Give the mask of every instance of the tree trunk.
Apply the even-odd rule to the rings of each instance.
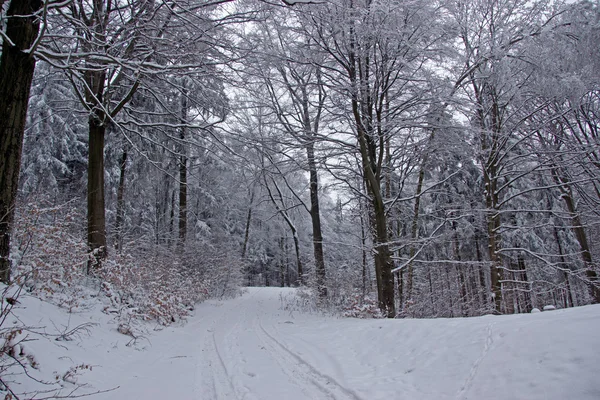
[[[581,219],[576,209],[570,190],[564,191],[562,197],[571,216],[572,224],[572,229],[580,247],[582,262],[583,260],[586,276],[588,279],[587,283],[589,291],[594,303],[600,303],[600,289],[598,286],[599,282],[597,274],[593,268],[592,257],[585,230],[582,224]]]
[[[457,276],[458,274],[459,292],[460,294],[459,305],[461,312],[461,316],[466,317],[467,315],[466,306],[469,301],[468,297],[466,280],[462,268],[462,264],[459,263],[463,260],[462,259],[460,251],[458,229],[457,224],[455,220],[452,221],[453,239],[453,246],[455,257],[459,264],[456,268]]]
[[[284,244],[285,264],[285,268],[286,274],[285,272],[286,285],[287,287],[291,287],[291,281],[289,263],[288,241],[288,239],[287,234],[285,235]]]
[[[304,284],[305,282],[303,270],[303,267],[300,256],[300,250],[299,241],[295,227],[292,227],[292,232],[296,258],[297,270],[299,282],[300,285]]]
[[[559,188],[563,200],[570,215],[572,224],[571,228],[579,245],[586,276],[588,280],[586,283],[588,287],[590,296],[592,297],[593,303],[600,303],[600,291],[598,275],[593,268],[592,257],[586,233],[579,214],[576,208],[570,181],[568,178],[562,175],[556,166],[552,167],[552,176],[555,182],[560,185]],[[558,239],[557,233],[555,234],[560,247]]]
[[[295,249],[297,268],[299,284],[303,285],[305,282],[303,274],[303,266],[301,261],[299,241],[296,229],[292,221],[286,211],[284,207],[280,207],[271,190],[267,181],[266,176],[264,176],[264,180],[266,189],[270,199],[272,203],[275,207],[277,211],[282,217],[286,223],[289,227],[292,234]],[[280,199],[283,199],[281,192],[274,180],[273,182],[275,187],[278,193]]]
[[[104,185],[104,153],[105,129],[103,114],[99,111],[90,115],[89,122],[89,143],[88,166],[87,205],[88,211],[87,215],[88,223],[88,245],[93,257],[88,264],[88,272],[91,272],[91,268],[100,268],[102,260],[106,258],[107,253],[106,244],[105,208]]]
[[[270,272],[268,266],[269,265],[265,263],[264,265],[263,263],[263,270],[265,277],[265,285],[266,287],[270,287]]]
[[[480,230],[476,225],[474,234],[475,246],[477,261],[477,273],[479,280],[479,285],[481,289],[477,291],[481,302],[481,303],[484,308],[487,308],[488,300],[486,279],[484,270],[483,265],[483,260],[482,253],[480,247]],[[483,293],[481,292],[483,289]]]
[[[357,127],[358,139],[362,162],[363,172],[368,193],[372,198],[373,213],[370,214],[371,224],[374,228],[375,232],[374,239],[374,252],[375,267],[378,289],[378,305],[388,318],[394,318],[396,314],[394,296],[395,298],[394,277],[392,272],[393,266],[393,262],[389,248],[388,239],[388,227],[384,201],[380,186],[380,181],[377,172],[377,168],[372,166],[376,164],[373,153],[375,153],[373,147],[368,144],[368,140],[360,115],[358,101],[355,99],[352,100],[352,107]]]
[[[420,215],[420,204],[425,174],[425,169],[428,163],[429,154],[427,150],[435,138],[436,128],[434,126],[431,130],[419,170],[418,180],[416,189],[412,223],[411,228],[411,243],[409,251],[409,262],[407,268],[406,299],[407,301],[411,301],[413,287],[414,273],[414,262],[413,258],[415,257],[416,249],[416,242],[418,238],[418,223]]]
[[[183,250],[185,245],[187,229],[187,160],[185,140],[185,129],[183,126],[186,122],[187,118],[187,93],[185,90],[182,96],[181,115],[181,122],[182,126],[180,132],[181,146],[181,151],[179,167],[179,178],[180,182],[179,193],[179,242],[180,250]]]
[[[88,263],[88,274],[93,268],[100,269],[102,261],[107,257],[104,182],[104,149],[107,117],[103,107],[106,74],[106,70],[90,68],[83,73],[86,86],[85,93],[85,99],[89,112],[88,122],[89,132],[88,155],[87,209],[87,221],[88,247],[93,256]]]
[[[84,92],[84,105],[89,113],[88,122],[89,132],[87,202],[88,244],[89,250],[93,256],[88,263],[88,273],[94,268],[98,269],[107,255],[104,183],[104,155],[105,135],[108,121],[115,117],[118,113],[131,98],[137,89],[139,82],[135,82],[125,96],[115,108],[110,107],[114,102],[107,90],[106,85],[110,62],[107,57],[88,57],[83,65],[71,68],[71,72],[83,70]],[[113,10],[112,3],[101,0],[94,0],[90,4],[86,4],[74,2],[70,4],[70,11],[74,20],[77,20],[82,33],[79,37],[79,46],[84,53],[93,54],[99,54],[107,51],[110,46],[106,33],[109,16]],[[74,83],[78,92],[77,84]]]
[[[480,160],[484,183],[484,194],[486,209],[485,214],[487,226],[488,246],[488,252],[490,263],[490,301],[494,306],[495,313],[501,313],[502,299],[502,292],[503,268],[501,264],[501,258],[499,254],[501,238],[499,231],[501,221],[498,206],[499,202],[498,185],[498,177],[500,152],[502,132],[500,107],[494,87],[486,82],[478,84],[471,71],[471,84],[473,88],[476,100],[476,117],[480,132],[481,155]]]
[[[528,281],[527,267],[525,263],[525,260],[522,254],[519,254],[518,259],[518,263],[520,274],[521,281],[526,283],[527,290],[523,291],[523,295],[522,296],[523,300],[520,304],[521,312],[529,313],[533,309],[533,305],[531,297],[531,286],[529,280]]]
[[[361,238],[361,256],[362,276],[362,294],[363,300],[367,293],[367,262],[366,239],[366,234],[364,213],[362,199],[359,198],[359,212],[360,216]]]
[[[181,249],[183,248],[186,240],[187,226],[187,158],[184,154],[180,157],[179,180],[180,180],[179,193],[179,214],[178,229],[179,245]]]
[[[501,223],[500,213],[498,206],[499,202],[498,185],[498,169],[497,160],[500,155],[499,144],[501,130],[499,105],[492,94],[488,95],[492,98],[491,103],[491,127],[487,127],[483,113],[484,102],[481,97],[481,93],[478,91],[477,95],[479,110],[479,121],[482,133],[481,141],[482,145],[482,150],[487,153],[485,158],[482,162],[483,175],[485,188],[486,218],[487,224],[488,246],[488,251],[490,262],[490,276],[491,294],[494,307],[496,313],[502,313],[502,283],[504,270],[499,252],[501,243],[501,236],[499,231]]]
[[[384,203],[378,180],[374,171],[371,165],[366,143],[365,133],[359,128],[359,141],[363,162],[363,170],[365,177],[368,192],[372,199],[373,213],[370,214],[371,224],[374,228],[375,232],[374,239],[374,255],[375,267],[378,289],[378,299],[379,307],[385,314],[389,318],[394,318],[396,313],[395,309],[394,290],[393,263],[389,249],[388,238],[388,226]]]
[[[327,297],[326,274],[323,251],[323,241],[320,216],[318,189],[318,178],[314,150],[314,144],[311,140],[306,146],[310,180],[310,191],[311,207],[310,212],[312,224],[313,244],[315,263],[316,281],[319,298],[323,299]]]
[[[397,293],[399,306],[401,311],[403,312],[402,307],[404,303],[404,282],[403,284],[404,279],[403,274],[404,276],[404,269],[400,269],[402,270],[396,272],[396,279]]]
[[[117,251],[121,252],[123,248],[122,244],[123,236],[124,209],[125,205],[124,199],[125,185],[125,180],[126,166],[128,154],[126,147],[123,151],[122,156],[120,162],[120,171],[119,184],[117,192],[117,208],[116,213],[115,232],[116,238],[115,243],[115,247]]]
[[[26,52],[33,44],[39,32],[39,19],[32,15],[39,11],[42,5],[41,0],[12,0],[6,14],[6,35],[15,46],[10,46],[8,41],[4,40],[2,44],[2,53],[0,59],[0,281],[6,283],[10,282],[10,241],[11,227],[14,217],[14,209],[18,187],[23,140],[30,89],[35,67],[35,59],[31,54]],[[15,17],[27,14],[28,17]]]
[[[177,191],[174,187],[171,194],[170,210],[169,221],[169,235],[167,239],[167,245],[170,249],[175,239],[175,231],[174,233],[175,226],[174,228],[175,222],[175,213],[176,195]]]
[[[413,259],[415,256],[416,251],[415,242],[418,237],[418,224],[420,209],[420,202],[422,191],[422,187],[424,179],[425,168],[425,164],[428,158],[426,153],[423,158],[423,160],[419,172],[417,186],[415,194],[415,198],[413,214],[413,218],[411,226],[411,243],[409,253],[409,260],[407,268],[406,291],[406,300],[408,305],[412,298],[414,272]]]
[[[378,305],[380,309],[389,319],[396,317],[394,277],[392,272],[393,266],[392,254],[389,249],[387,215],[381,187],[381,174],[384,148],[382,148],[383,132],[380,124],[376,135],[373,128],[373,115],[374,107],[371,87],[370,60],[369,55],[357,54],[356,50],[358,47],[354,35],[354,30],[352,26],[349,47],[347,72],[352,91],[351,106],[362,166],[363,177],[367,189],[367,193],[371,197],[373,214],[369,213],[370,221],[374,231],[373,239],[375,268],[378,293]],[[381,123],[381,115],[378,111],[377,120]],[[378,96],[382,96],[386,93],[379,93]]]
[[[280,273],[280,287],[285,287],[285,266],[284,245],[284,237],[282,236],[279,241],[280,253],[280,261],[279,259],[280,265],[279,264]]]
[[[154,230],[154,234],[155,244],[158,245],[160,244],[160,236],[159,234],[162,224],[164,213],[162,213],[163,209],[162,208],[162,204],[160,200],[161,189],[157,186],[155,189],[155,207]]]
[[[241,259],[244,260],[247,249],[247,244],[248,244],[251,221],[253,205],[255,194],[254,188],[251,194],[250,203],[247,214],[245,229],[244,239],[242,249]]]
[[[491,265],[490,272],[492,296],[495,310],[497,313],[501,313],[502,297],[502,274],[503,270],[498,252],[500,244],[500,237],[498,230],[500,227],[500,216],[496,207],[497,201],[493,201],[496,196],[495,192],[496,188],[496,183],[495,179],[489,179],[488,174],[484,174],[486,185],[486,203],[487,209],[486,213],[487,223],[488,245],[488,252]]]
[[[567,292],[565,297],[566,301],[565,308],[572,307],[574,306],[570,283],[569,278],[569,273],[566,271],[567,267],[567,263],[565,259],[561,241],[560,242],[560,237],[558,231],[558,229],[555,225],[553,228],[554,237],[557,244],[559,255],[560,260],[564,276],[566,288],[566,292]]]
[[[387,224],[385,212],[383,205],[382,199],[374,199],[376,231],[377,242],[375,248],[375,260],[376,268],[379,272],[381,289],[381,296],[379,300],[379,306],[385,313],[388,318],[395,318],[396,314],[394,296],[395,298],[394,277],[392,272],[393,266],[393,262],[391,257],[391,253],[389,249],[387,233]]]

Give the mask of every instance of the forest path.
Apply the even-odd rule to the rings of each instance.
[[[302,355],[289,350],[281,341],[279,325],[293,325],[293,313],[282,311],[282,302],[285,296],[293,294],[289,289],[267,288],[249,288],[243,296],[222,302],[210,302],[199,309],[198,314],[204,315],[194,324],[204,325],[203,343],[198,359],[196,393],[199,399],[222,399],[245,400],[280,399],[300,400],[304,399],[359,400],[358,396],[310,363],[303,359]]]
[[[98,364],[105,366],[92,386],[99,388],[119,386],[118,390],[93,398],[104,399],[150,400],[157,399],[210,400],[422,400],[502,399],[553,400],[568,398],[590,400],[600,398],[597,359],[600,346],[600,306],[590,306],[535,314],[470,318],[415,320],[365,320],[340,318],[302,311],[302,300],[295,296],[295,290],[282,288],[247,288],[242,296],[232,299],[208,301],[199,305],[186,325],[170,327],[149,336],[149,345],[141,351],[114,345]]]

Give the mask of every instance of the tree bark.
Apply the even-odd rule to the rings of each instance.
[[[166,242],[169,248],[176,242],[175,237],[174,224],[175,226],[175,215],[176,195],[177,191],[174,187],[171,194],[170,210],[169,221],[169,235]]]
[[[475,222],[476,224],[474,234],[475,245],[477,265],[477,273],[479,281],[480,290],[477,290],[482,306],[486,309],[488,302],[487,287],[485,274],[483,266],[483,260],[482,253],[480,247],[480,230],[476,221]]]
[[[481,148],[483,153],[481,159],[484,184],[488,245],[488,252],[490,263],[490,273],[491,299],[496,313],[502,313],[502,291],[503,269],[499,253],[501,238],[499,231],[501,223],[500,213],[498,207],[499,202],[498,187],[498,167],[497,162],[500,155],[501,126],[500,107],[497,101],[493,87],[485,86],[485,92],[474,80],[472,83],[476,99],[477,117],[481,132],[480,136]],[[491,122],[486,119],[487,106],[488,102]]]
[[[123,151],[122,156],[120,162],[120,171],[119,184],[117,192],[117,208],[116,212],[115,233],[116,237],[115,242],[115,247],[118,252],[122,251],[123,247],[122,245],[123,235],[124,210],[125,204],[124,200],[125,186],[126,163],[127,163],[128,152],[126,148]]]
[[[394,279],[392,271],[393,267],[393,263],[388,242],[388,227],[383,198],[380,186],[380,182],[371,164],[374,161],[370,155],[367,142],[366,133],[363,128],[358,109],[358,102],[354,99],[352,103],[358,131],[358,139],[362,160],[364,174],[368,193],[371,197],[372,201],[373,211],[371,215],[371,221],[375,231],[374,240],[374,249],[375,253],[374,257],[376,274],[378,287],[378,301],[379,307],[385,314],[389,318],[394,318],[396,314],[394,296]]]
[[[0,59],[0,281],[6,283],[10,282],[10,240],[11,228],[14,218],[14,209],[18,188],[22,149],[29,95],[35,67],[35,60],[31,53],[26,52],[34,44],[39,32],[39,19],[33,15],[41,9],[42,1],[38,0],[12,0],[7,11],[6,35],[13,45],[5,39],[2,44],[2,53]],[[28,17],[18,17],[23,15]]]
[[[295,251],[296,259],[297,271],[299,284],[301,285],[305,284],[305,279],[303,270],[303,266],[300,255],[300,249],[298,236],[295,227],[291,226]]]
[[[561,189],[562,193],[562,197],[566,205],[568,211],[571,216],[572,226],[571,228],[580,247],[581,256],[584,266],[590,295],[593,299],[593,303],[600,303],[600,288],[598,287],[599,281],[597,273],[593,268],[592,257],[585,230],[578,212],[577,211],[570,188],[565,178],[561,179],[556,171],[552,172],[558,180],[562,183]]]
[[[527,286],[527,290],[523,291],[522,297],[522,301],[518,302],[520,303],[521,312],[529,313],[533,309],[533,305],[531,297],[530,283],[528,278],[527,269],[523,255],[519,253],[518,260],[518,264],[520,272],[520,277],[522,282],[525,282]]]
[[[363,300],[367,293],[367,262],[366,239],[365,218],[362,203],[362,199],[359,198],[359,212],[360,216],[361,236],[361,261],[362,270],[361,268],[362,276],[362,294]]]
[[[323,241],[321,225],[320,214],[318,191],[318,178],[314,150],[314,143],[310,140],[306,147],[310,178],[310,193],[311,205],[310,212],[312,225],[313,241],[313,246],[315,262],[316,281],[319,298],[323,299],[327,297],[326,273],[323,250]]]
[[[388,226],[384,200],[381,188],[380,166],[377,162],[377,152],[376,145],[369,136],[368,127],[362,117],[366,111],[361,112],[361,105],[355,92],[351,101],[353,115],[356,127],[357,139],[361,156],[362,166],[366,187],[372,202],[373,212],[370,216],[371,224],[374,229],[374,257],[378,291],[378,303],[380,310],[389,318],[396,317],[394,278],[392,271],[393,267],[393,262],[388,242]],[[357,80],[355,67],[356,61],[354,53],[350,53],[350,81],[353,85],[357,85]]]
[[[416,251],[415,243],[418,237],[418,223],[420,212],[420,204],[423,182],[424,182],[425,166],[428,157],[426,153],[423,158],[419,172],[417,185],[415,193],[415,198],[413,214],[413,218],[411,226],[411,245],[409,251],[409,260],[407,268],[406,289],[406,302],[405,307],[407,307],[412,298],[414,271],[414,259]]]
[[[106,116],[102,106],[106,74],[104,70],[90,70],[85,71],[84,77],[86,84],[86,102],[90,110],[90,114],[88,118],[89,135],[87,200],[88,244],[89,250],[93,256],[88,263],[88,273],[95,268],[100,268],[102,261],[107,257],[106,238],[105,205],[104,186],[104,152],[106,125]]]
[[[180,157],[179,180],[180,178],[179,195],[179,219],[178,224],[179,240],[179,244],[182,249],[186,241],[187,225],[187,157],[183,155]]]
[[[498,230],[500,227],[500,215],[496,207],[497,201],[497,194],[495,194],[496,186],[496,179],[490,177],[487,170],[484,174],[484,179],[486,187],[486,209],[488,244],[488,253],[491,264],[490,268],[491,288],[495,311],[501,314],[502,296],[502,268],[500,264],[501,260],[498,251],[500,244],[500,237]]]
[[[288,243],[287,239],[288,239],[287,235],[285,235],[284,244],[285,264],[285,271],[286,271],[285,275],[286,285],[287,287],[291,287],[290,276],[289,260]]]
[[[280,257],[279,261],[280,263],[279,267],[280,277],[280,287],[285,287],[285,269],[286,263],[285,265],[284,246],[284,237],[282,236],[279,241],[280,253]]]
[[[106,238],[105,215],[104,178],[104,154],[105,132],[104,121],[98,120],[94,114],[89,121],[89,139],[87,201],[88,237],[88,245],[90,250],[95,258],[90,265],[93,268],[100,268],[102,260],[106,258]]]
[[[559,257],[563,271],[565,281],[566,289],[565,303],[565,308],[573,307],[574,305],[569,278],[569,273],[566,271],[567,265],[559,235],[558,229],[555,225],[553,228],[554,237],[557,244]]]
[[[462,268],[462,264],[460,264],[456,267],[456,271],[458,276],[459,291],[460,295],[459,304],[462,316],[464,317],[468,316],[466,305],[469,301],[468,296],[466,280]],[[462,260],[460,250],[458,229],[457,225],[456,220],[453,220],[451,225],[453,232],[453,247],[456,260],[460,263]]]
[[[248,208],[248,209],[245,228],[244,239],[242,249],[241,259],[244,260],[246,254],[248,241],[249,239],[249,235],[251,223],[253,205],[255,194],[254,188],[251,193],[250,204]]]
[[[185,142],[185,129],[183,126],[186,122],[187,118],[187,93],[185,90],[182,96],[181,115],[181,122],[182,126],[180,132],[181,146],[181,152],[179,166],[179,178],[180,182],[179,191],[179,245],[181,250],[184,248],[186,239],[187,227],[187,159]]]

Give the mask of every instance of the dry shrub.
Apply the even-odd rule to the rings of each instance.
[[[105,262],[98,275],[101,281],[101,289],[111,303],[111,308],[106,308],[107,312],[114,312],[125,318],[133,316],[148,320],[156,320],[164,326],[188,316],[194,305],[206,298],[208,294],[206,282],[192,269],[183,267],[179,262],[156,255],[146,258],[134,257],[130,255],[116,255]]]
[[[88,258],[86,245],[83,232],[80,227],[83,217],[76,208],[67,203],[60,206],[44,206],[48,201],[42,201],[37,203],[29,203],[17,210],[15,220],[12,253],[13,265],[16,265],[15,280],[37,296],[48,300],[72,312],[80,308],[85,300],[89,297],[82,285],[85,280],[85,270]]]
[[[221,249],[206,245],[191,244],[181,255],[175,254],[169,249],[145,242],[121,255],[109,248],[109,258],[103,262],[101,268],[92,270],[90,276],[86,272],[89,256],[85,239],[85,217],[69,203],[59,206],[44,206],[48,201],[39,201],[35,203],[28,203],[17,210],[13,243],[13,265],[17,265],[14,276],[28,291],[73,312],[95,304],[95,298],[100,298],[106,312],[117,315],[120,323],[128,323],[133,319],[154,320],[165,326],[189,315],[197,303],[209,297],[231,296],[237,294],[243,278],[238,260]]]
[[[356,290],[351,298],[347,299],[342,309],[342,314],[344,317],[359,318],[384,318],[384,314],[379,310],[377,299],[369,295],[363,295],[360,291]]]

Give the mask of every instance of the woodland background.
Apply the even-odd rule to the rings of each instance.
[[[310,2],[178,0],[0,0],[2,49],[0,64],[0,267],[3,282],[16,281],[66,307],[76,307],[86,292],[80,286],[96,286],[127,312],[168,323],[186,314],[196,301],[212,296],[226,296],[242,285],[306,286],[319,307],[340,309],[352,316],[448,317],[527,312],[550,304],[560,308],[600,302],[599,264],[600,250],[600,10],[596,2],[497,0],[333,0]]]

